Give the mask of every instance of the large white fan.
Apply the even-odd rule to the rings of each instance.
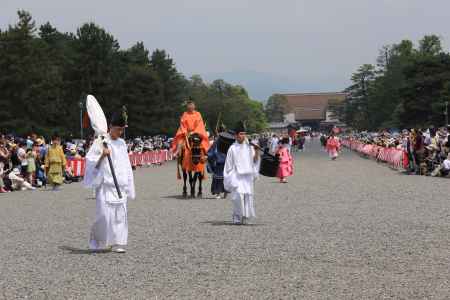
[[[93,95],[88,95],[87,98],[86,103],[86,107],[89,117],[92,126],[97,136],[103,136],[107,134],[108,127],[107,126],[107,121],[104,113],[101,107],[96,99]]]

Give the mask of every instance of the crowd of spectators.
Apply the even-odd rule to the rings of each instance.
[[[48,152],[49,142],[44,137],[33,134],[25,138],[12,135],[6,135],[0,134],[0,193],[22,190],[34,190],[41,187],[46,187],[47,181],[45,162],[45,158]],[[128,149],[130,153],[134,152],[139,153],[150,151],[170,148],[170,139],[164,136],[155,136],[153,137],[143,137],[127,140]],[[87,140],[75,139],[62,140],[62,148],[67,159],[80,159],[85,156],[93,140],[92,138]],[[81,178],[74,176],[74,172],[68,163],[64,173],[64,183],[70,183],[81,180]]]
[[[286,138],[289,142],[285,145],[288,149],[290,153],[298,151],[303,151],[305,146],[306,139],[313,136],[313,132],[303,132],[299,133],[297,132],[295,138],[287,133],[279,134],[281,133],[265,133],[258,135],[251,136],[251,141],[258,144],[261,148],[274,155],[279,147],[282,143],[283,138]]]
[[[172,139],[162,135],[158,135],[151,137],[139,137],[132,139],[127,140],[128,150],[130,152],[135,152],[140,153],[157,150],[169,149],[171,144]]]
[[[408,164],[405,170],[410,174],[448,177],[450,174],[450,150],[449,127],[436,128],[432,127],[425,129],[405,129],[400,132],[381,131],[379,132],[362,132],[350,134],[350,138],[358,140],[366,144],[374,144],[383,147],[394,147],[403,150],[407,156],[408,160]]]

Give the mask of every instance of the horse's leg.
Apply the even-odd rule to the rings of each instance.
[[[186,183],[187,179],[187,172],[184,170],[182,170],[183,176],[183,197],[187,198],[185,197],[187,197],[187,187]]]
[[[193,181],[194,185],[193,183],[194,190],[195,192],[196,183],[197,185],[197,180],[199,180],[200,179],[199,174],[200,176],[199,172],[194,172]],[[198,192],[197,197],[201,197],[202,195],[202,194],[199,189],[199,194]]]
[[[193,171],[189,171],[189,180],[191,191],[191,198],[195,198],[195,183],[194,178],[192,172]]]
[[[202,184],[203,176],[200,172],[196,172],[196,179],[197,177],[199,181],[199,185],[198,196],[200,199],[202,196]]]

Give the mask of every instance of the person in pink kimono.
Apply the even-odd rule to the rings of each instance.
[[[340,149],[341,145],[340,144],[339,138],[335,136],[334,132],[331,132],[331,134],[329,138],[327,139],[326,148],[329,155],[332,160],[336,160],[336,159],[338,156]]]
[[[293,160],[291,155],[289,151],[289,139],[287,138],[283,138],[279,147],[276,154],[279,156],[280,163],[279,166],[277,176],[280,180],[280,183],[287,183],[287,177],[292,176],[293,174]]]

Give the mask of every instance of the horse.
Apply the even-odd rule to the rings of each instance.
[[[178,156],[177,161],[178,178],[181,179],[180,172],[180,166],[182,171],[183,177],[183,197],[187,199],[187,188],[186,181],[189,176],[190,191],[190,195],[191,199],[196,197],[195,193],[197,180],[199,181],[199,187],[197,197],[202,198],[202,180],[204,179],[205,169],[205,164],[207,157],[206,150],[201,145],[201,138],[199,134],[193,133],[187,138],[188,144],[186,142],[179,145],[181,146],[180,151]]]

